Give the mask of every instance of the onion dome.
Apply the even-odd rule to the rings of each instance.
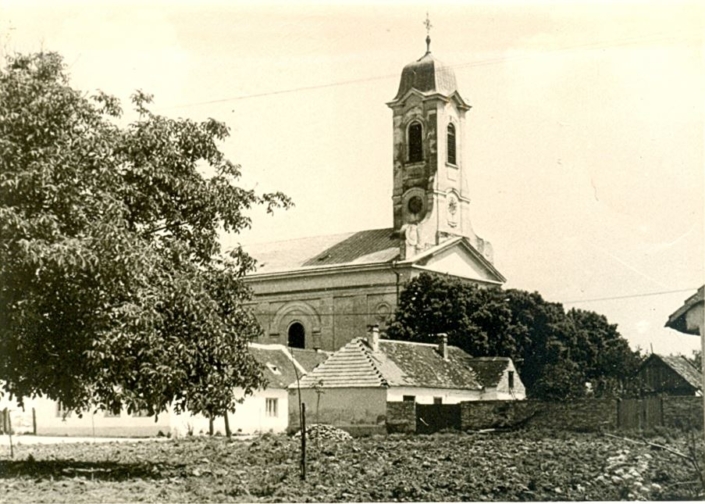
[[[408,64],[403,68],[399,89],[393,101],[395,101],[402,98],[407,92],[413,88],[425,94],[430,93],[439,93],[446,96],[450,96],[457,91],[456,77],[451,67],[445,65],[433,57],[429,50],[425,55],[416,61]]]

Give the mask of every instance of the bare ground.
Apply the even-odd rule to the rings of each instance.
[[[701,434],[698,438],[668,431],[647,439],[668,449],[611,437],[596,433],[554,433],[541,430],[477,434],[446,433],[429,436],[393,436],[308,442],[307,480],[300,479],[300,439],[283,436],[266,436],[246,441],[215,437],[129,443],[39,445],[21,444],[11,460],[8,446],[0,447],[0,502],[267,502],[474,501],[669,500],[702,498],[699,476],[689,461],[668,450],[686,454],[695,449],[702,460]]]

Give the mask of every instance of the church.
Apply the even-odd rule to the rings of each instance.
[[[436,59],[430,51],[430,37],[426,37],[426,54],[403,68],[397,94],[387,105],[392,111],[393,160],[390,167],[393,183],[392,209],[394,227],[251,245],[244,248],[257,262],[257,270],[245,278],[254,293],[253,302],[254,311],[265,332],[260,343],[284,344],[290,347],[336,351],[356,337],[364,336],[367,325],[378,324],[383,332],[394,312],[400,292],[406,283],[423,272],[452,276],[487,287],[500,287],[506,280],[494,266],[491,244],[476,235],[472,227],[466,151],[466,117],[471,107],[460,93],[453,70]]]

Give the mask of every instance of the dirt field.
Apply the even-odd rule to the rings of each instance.
[[[300,480],[300,440],[284,436],[269,436],[245,441],[216,438],[201,438],[133,443],[23,445],[16,447],[15,458],[11,461],[8,446],[0,447],[0,502],[205,502],[406,501],[627,500],[696,499],[700,488],[698,476],[686,460],[664,449],[593,434],[534,432],[485,433],[481,434],[439,434],[431,436],[396,436],[338,440],[308,440],[308,480]],[[664,433],[647,440],[685,454],[695,443],[684,435]]]

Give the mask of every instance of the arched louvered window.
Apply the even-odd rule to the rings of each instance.
[[[300,322],[295,322],[290,325],[288,332],[288,346],[295,348],[305,348],[305,341],[306,335],[304,326]]]
[[[411,163],[423,161],[422,131],[422,127],[420,123],[416,122],[412,122],[409,126],[408,131],[408,161]]]
[[[447,162],[451,164],[456,164],[456,138],[455,127],[453,124],[449,124],[447,130]]]

